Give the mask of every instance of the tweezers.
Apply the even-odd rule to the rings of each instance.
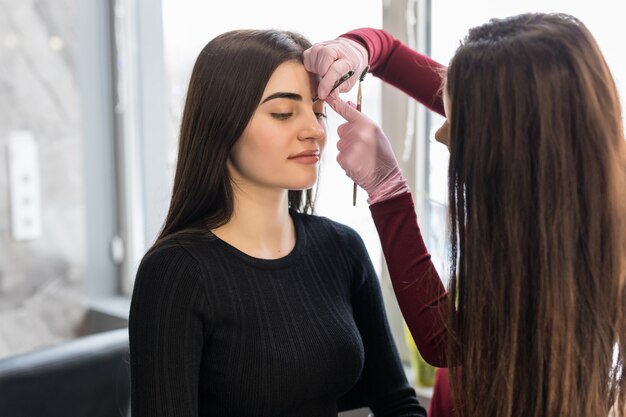
[[[329,91],[328,95],[329,95],[337,88],[343,83],[349,79],[354,73],[355,72],[351,70],[346,73],[338,80],[335,83],[331,90]],[[316,95],[313,99],[314,103],[320,100],[320,98]]]

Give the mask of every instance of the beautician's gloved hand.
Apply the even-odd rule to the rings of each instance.
[[[318,97],[323,100],[326,99],[331,89],[340,78],[350,70],[354,71],[353,75],[336,89],[335,92],[340,93],[347,92],[353,87],[368,64],[368,51],[364,46],[353,40],[345,38],[338,38],[336,39],[315,44],[304,52],[303,60],[306,71],[322,76],[318,88]]]
[[[337,113],[348,121],[339,126],[337,131],[340,138],[337,144],[339,152],[337,160],[348,176],[368,193],[368,203],[373,204],[409,191],[407,183],[402,174],[388,139],[380,127],[364,114],[358,111],[352,103],[347,103],[337,97],[331,97],[326,101]]]

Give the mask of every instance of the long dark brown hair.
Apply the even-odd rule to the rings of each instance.
[[[529,14],[495,20],[471,30],[449,64],[446,88],[451,102],[450,117],[451,127],[449,181],[450,227],[452,260],[450,291],[452,303],[449,361],[463,366],[461,372],[454,371],[451,379],[462,414],[467,417],[563,417],[580,416],[607,417],[612,406],[617,415],[624,415],[626,392],[623,368],[626,343],[625,275],[626,237],[626,154],[621,111],[616,86],[598,45],[586,27],[576,17],[560,14]]]
[[[312,44],[302,36],[294,32],[271,30],[238,30],[225,33],[211,40],[200,53],[192,71],[181,123],[177,164],[169,210],[155,247],[169,237],[192,234],[203,234],[228,222],[233,212],[233,188],[227,165],[227,161],[234,144],[240,137],[259,104],[265,87],[274,70],[285,61],[302,61],[302,53]],[[287,193],[290,207],[297,211],[311,212],[313,208],[313,194],[311,189],[305,191],[291,190]]]

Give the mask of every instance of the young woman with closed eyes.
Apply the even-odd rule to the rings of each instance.
[[[320,159],[327,139],[323,101],[313,102],[318,80],[304,69],[301,53],[312,44],[291,31],[230,31],[212,40],[199,55],[192,73],[181,126],[178,159],[170,208],[162,232],[141,263],[134,288],[129,327],[131,352],[133,417],[176,416],[336,416],[340,410],[367,406],[378,416],[426,416],[408,384],[387,323],[378,280],[361,238],[350,228],[314,214],[312,189],[317,181]]]

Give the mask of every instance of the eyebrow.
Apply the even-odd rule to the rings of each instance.
[[[278,92],[272,94],[266,98],[261,102],[261,104],[265,103],[273,99],[283,98],[298,101],[303,101],[303,99],[301,95],[295,93],[285,92]]]

